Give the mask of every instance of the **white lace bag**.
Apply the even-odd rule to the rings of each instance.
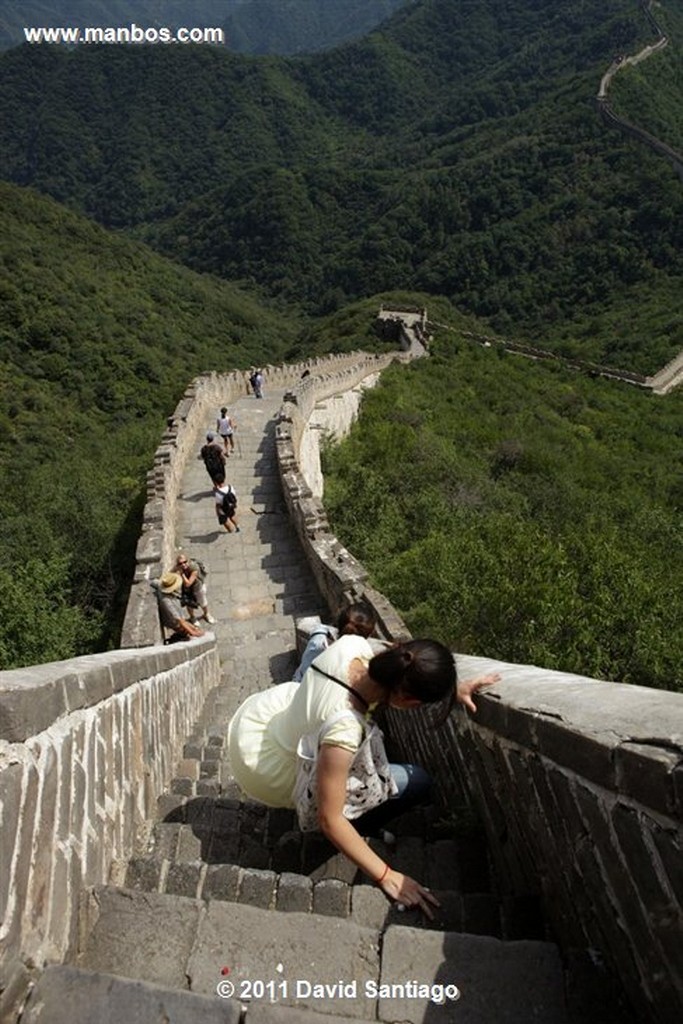
[[[352,760],[347,781],[346,799],[342,814],[348,819],[353,820],[387,800],[398,791],[391,773],[383,741],[383,734],[376,724],[367,722],[361,714],[349,708],[341,710],[324,722],[319,731],[302,737],[297,748],[297,776],[293,792],[293,798],[301,831],[313,831],[318,829],[317,770],[318,752],[323,739],[332,726],[342,718],[352,716],[363,725],[364,737]]]

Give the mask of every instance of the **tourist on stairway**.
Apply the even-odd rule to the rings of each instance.
[[[382,889],[387,897],[406,907],[418,907],[430,918],[438,900],[416,880],[390,867],[364,840],[361,834],[376,833],[388,820],[429,796],[430,779],[426,772],[416,765],[390,765],[394,793],[385,803],[352,822],[348,808],[353,758],[364,741],[363,716],[381,705],[404,710],[439,701],[448,701],[448,711],[456,700],[475,712],[473,694],[498,680],[496,673],[457,683],[455,665],[451,651],[435,640],[410,640],[376,655],[368,640],[360,636],[343,636],[324,651],[306,671],[301,683],[285,683],[248,696],[233,717],[228,727],[228,749],[234,778],[249,796],[273,807],[293,808],[300,740],[325,732],[317,753],[317,801],[319,830]]]

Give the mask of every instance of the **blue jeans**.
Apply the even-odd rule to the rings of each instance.
[[[429,801],[432,783],[431,777],[422,767],[412,764],[390,764],[391,774],[399,790],[384,803],[356,819],[353,823],[359,832],[364,835],[375,834],[394,818],[400,815],[415,805]]]

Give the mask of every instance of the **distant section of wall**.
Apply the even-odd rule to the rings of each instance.
[[[192,380],[167,423],[167,428],[155,453],[153,466],[147,477],[147,501],[144,509],[142,530],[136,550],[136,566],[122,631],[121,646],[125,648],[142,647],[161,642],[161,636],[154,593],[149,585],[149,580],[158,578],[173,565],[177,549],[175,529],[178,496],[186,459],[196,457],[197,433],[207,425],[212,426],[220,407],[232,405],[237,398],[250,391],[248,370],[226,374],[208,373]],[[297,384],[306,370],[311,374],[334,374],[357,365],[363,356],[357,352],[307,360],[303,363],[263,367],[267,387],[281,389]],[[385,365],[390,357],[379,357]]]
[[[219,665],[213,637],[171,646],[132,651],[117,651],[0,673],[0,955],[3,977],[2,989],[10,992],[13,969],[19,985],[30,963],[61,962],[76,944],[79,896],[83,887],[107,883],[113,861],[131,858],[146,822],[153,818],[157,798],[166,788],[209,690],[219,683]]]
[[[385,717],[391,742],[399,756],[420,761],[434,774],[444,804],[456,809],[467,792],[484,821],[497,867],[496,875],[503,894],[543,898],[545,915],[565,953],[588,949],[617,976],[643,1024],[676,1024],[683,1019],[683,701],[681,695],[478,658],[455,655],[460,679],[499,670],[503,681],[479,699],[476,716],[458,708],[442,726],[438,724],[439,708],[410,713],[391,712]],[[307,483],[304,463],[310,464],[312,440],[323,432],[306,427],[320,422],[321,406],[330,404],[330,381],[309,377],[286,398],[278,428],[278,458],[287,505],[321,589],[333,612],[347,601],[364,599],[376,608],[382,637],[395,640],[409,636],[407,628],[388,600],[371,588],[365,569],[333,535],[322,505]],[[353,373],[335,378],[341,394],[357,386]]]

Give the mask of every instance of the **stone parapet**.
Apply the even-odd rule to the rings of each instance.
[[[440,710],[426,708],[409,715],[389,711],[384,722],[395,757],[425,764],[437,781],[441,804],[452,812],[468,797],[485,823],[501,892],[512,897],[543,896],[545,914],[566,954],[587,949],[617,976],[643,1024],[676,1024],[683,1016],[683,873],[683,699],[681,695],[456,654],[459,678],[499,670],[503,681],[479,699],[476,717],[459,708],[442,724]],[[377,612],[381,636],[398,640],[411,635],[390,602],[371,587],[365,570],[332,533],[320,498],[315,496],[303,464],[310,459],[310,420],[324,433],[323,404],[329,401],[331,380],[308,378],[287,397],[278,425],[277,448],[286,503],[322,592],[333,612],[347,601],[366,600]],[[340,393],[358,386],[352,374],[335,378]]]
[[[161,642],[162,637],[157,613],[155,596],[148,581],[159,578],[173,564],[177,550],[176,523],[177,501],[186,459],[196,457],[195,445],[198,432],[214,428],[217,411],[224,405],[230,407],[236,399],[250,392],[249,379],[252,368],[223,374],[212,372],[197,377],[189,385],[169,418],[160,444],[155,453],[152,467],[147,475],[147,498],[143,514],[142,530],[136,553],[136,566],[122,631],[121,644],[122,648],[135,648]],[[326,394],[332,395],[339,390],[339,374],[358,374],[358,368],[373,364],[377,369],[385,366],[395,355],[372,355],[356,352],[316,358],[298,363],[262,367],[266,388],[296,388],[297,397],[309,415],[314,403],[313,395],[318,393],[318,386],[306,385],[309,380],[326,380]],[[357,380],[361,380],[368,372],[363,368]]]
[[[13,965],[40,965],[63,960],[76,944],[79,896],[83,887],[107,882],[112,863],[137,853],[148,821],[153,818],[157,799],[167,786],[207,694],[218,683],[219,669],[214,638],[208,636],[188,643],[131,651],[118,651],[0,673],[0,957],[5,975]]]

